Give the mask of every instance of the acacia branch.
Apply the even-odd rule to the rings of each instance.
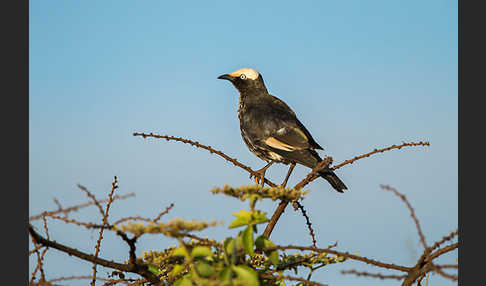
[[[400,149],[407,146],[430,146],[429,142],[419,141],[421,142],[413,142],[407,143],[405,142],[399,145],[393,145],[385,148],[379,149],[375,149],[368,153],[354,157],[353,159],[347,160],[335,166],[329,167],[332,171],[340,168],[348,164],[351,164],[358,160],[368,157],[374,154],[383,152],[395,149]],[[332,157],[326,157],[301,181],[293,188],[301,188],[314,180],[319,177],[318,171],[324,169],[329,166],[332,162]],[[264,235],[269,238],[274,227],[280,217],[283,213],[288,204],[288,201],[282,201],[278,206],[273,215],[264,232]]]
[[[61,213],[67,214],[69,213],[95,204],[93,201],[78,205],[77,205],[63,209],[59,209],[55,211],[52,211],[44,212],[40,214],[33,216],[29,217],[29,221],[33,221],[36,220],[41,219],[43,215],[52,216],[50,215],[55,215]],[[120,195],[115,195],[113,198],[114,200],[119,199],[124,199],[126,198],[135,196],[135,193],[128,193],[130,194]],[[108,201],[108,199],[106,199],[98,201],[99,203],[103,203]]]
[[[117,182],[118,184],[117,178],[118,177],[114,176],[114,180],[112,183],[112,188],[110,193],[109,194],[108,201],[102,220],[102,227],[100,228],[99,235],[95,249],[95,253],[94,256],[97,257],[99,253],[102,239],[103,239],[103,232],[105,228],[105,227],[108,223],[108,219],[109,211],[111,204],[113,201],[113,195],[115,191],[118,187]],[[91,282],[91,286],[95,286],[96,277],[97,269],[97,265],[95,262],[93,265],[93,278]],[[102,211],[101,205],[97,204],[101,209]],[[93,200],[96,201],[94,197],[93,196]]]
[[[442,270],[442,268],[436,265],[433,266],[435,266],[433,270],[434,271],[445,278],[453,281],[457,281],[458,280],[458,276],[456,275],[452,275],[447,273]]]
[[[263,251],[269,251],[277,249],[283,250],[292,249],[304,251],[305,250],[313,251],[321,253],[325,253],[332,254],[350,259],[363,262],[368,264],[384,268],[396,270],[405,272],[409,272],[412,268],[404,266],[382,262],[364,257],[348,253],[349,252],[342,252],[330,249],[326,249],[316,248],[312,246],[298,246],[292,245],[282,246],[278,245],[272,247],[264,248]]]
[[[441,240],[436,242],[429,248],[429,252],[432,251],[438,247],[442,244],[452,239],[457,235],[458,235],[458,231],[456,228],[456,230],[452,232],[448,235],[443,237]]]
[[[326,157],[314,167],[310,173],[306,177],[293,187],[293,189],[300,189],[318,177],[318,171],[327,168],[332,162],[332,157]],[[278,206],[267,225],[263,234],[265,237],[269,238],[276,224],[280,217],[283,213],[289,202],[290,201],[281,201]]]
[[[85,187],[79,184],[77,184],[77,187],[81,190],[85,192],[86,194],[92,201],[97,207],[102,217],[104,216],[104,210],[100,203],[92,193]]]
[[[104,281],[109,282],[104,284],[105,285],[115,285],[118,283],[120,283],[132,285],[139,285],[137,284],[130,284],[128,283],[145,282],[147,281],[144,279],[112,279],[101,277],[96,277],[96,279],[100,281]],[[46,282],[50,283],[62,281],[76,280],[91,279],[92,279],[92,276],[88,275],[82,275],[78,276],[72,276],[55,278],[48,281]]]
[[[97,257],[93,255],[87,254],[78,250],[50,240],[46,239],[40,235],[33,229],[32,225],[29,224],[29,232],[32,237],[36,243],[49,247],[53,248],[84,260],[90,262],[95,263],[102,266],[119,270],[125,272],[135,273],[140,275],[155,285],[161,285],[161,281],[158,277],[148,270],[148,268],[146,265],[136,264],[123,264],[107,260]]]
[[[431,254],[429,260],[432,260],[446,253],[454,250],[458,248],[459,244],[460,243],[455,243],[448,246],[442,248]]]
[[[310,219],[307,214],[307,213],[302,204],[297,201],[292,202],[294,203],[297,208],[301,210],[302,214],[306,220],[306,224],[308,228],[309,232],[310,237],[311,236],[314,248],[315,247],[317,247],[317,243],[314,231],[311,224]]]
[[[276,280],[283,280],[296,281],[303,282],[305,286],[306,285],[323,286],[327,286],[326,284],[322,284],[318,282],[316,282],[301,278],[290,276],[283,276],[285,275],[280,276],[276,276],[269,274],[259,273],[259,276],[265,279]]]
[[[407,199],[405,195],[399,192],[394,188],[388,185],[380,185],[381,188],[392,192],[399,197],[405,203],[408,208],[410,212],[411,217],[415,223],[418,234],[420,238],[420,240],[425,250],[426,256],[429,251],[428,247],[425,240],[425,237],[422,232],[418,218],[416,216],[413,208]]]
[[[378,278],[383,280],[386,279],[393,279],[400,280],[406,277],[408,275],[386,275],[379,273],[359,272],[353,269],[351,270],[343,270],[342,269],[341,274],[352,274],[357,276],[360,277],[360,276]]]
[[[430,271],[434,271],[445,277],[450,279],[454,281],[455,276],[446,273],[441,271],[440,267],[436,267],[433,263],[433,259],[434,259],[444,254],[454,250],[458,248],[458,243],[455,243],[442,248],[441,248],[427,256],[428,249],[424,250],[424,254],[419,259],[416,265],[409,272],[406,278],[402,284],[402,286],[408,286],[412,285],[415,281],[421,277],[423,277],[426,273]]]
[[[377,153],[380,153],[394,149],[400,149],[404,147],[411,146],[430,146],[430,142],[419,141],[421,142],[412,142],[408,143],[404,142],[402,144],[398,145],[392,145],[388,147],[380,149],[375,149],[372,151],[368,153],[354,157],[353,159],[346,160],[343,162],[335,166],[331,167],[332,170],[336,170],[344,166],[344,165],[351,164],[358,160],[365,158]]]
[[[207,150],[212,154],[216,154],[223,158],[227,161],[238,167],[243,169],[250,173],[250,175],[258,175],[251,168],[239,162],[238,162],[236,158],[232,158],[221,151],[214,149],[210,146],[204,145],[196,141],[194,141],[180,137],[153,134],[152,132],[148,134],[135,132],[132,136],[140,136],[144,138],[150,137],[154,138],[165,139],[168,141],[175,141],[180,142],[191,145],[195,147],[200,148]],[[277,185],[265,178],[264,177],[264,183],[275,188]]]

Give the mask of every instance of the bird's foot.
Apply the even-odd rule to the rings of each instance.
[[[255,183],[258,184],[262,183],[261,184],[262,188],[264,185],[265,178],[265,173],[268,168],[273,164],[273,162],[269,162],[266,166],[258,170],[251,172],[249,177],[251,180],[253,176],[255,179]]]
[[[255,182],[255,184],[261,184],[262,188],[263,187],[265,178],[264,180],[266,169],[267,168],[262,168],[262,169],[252,172],[249,177],[250,179],[254,178]]]

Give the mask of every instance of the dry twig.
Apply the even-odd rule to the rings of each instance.
[[[308,228],[310,236],[311,236],[313,244],[314,247],[318,247],[316,245],[316,239],[314,231],[312,227],[312,225],[306,211],[301,203],[297,201],[293,201],[293,202],[297,208],[301,210],[302,214],[306,220],[306,224]]]
[[[342,269],[341,274],[353,274],[359,277],[360,276],[370,277],[382,279],[382,280],[387,279],[395,279],[400,280],[406,277],[406,275],[386,275],[379,273],[359,272],[353,269],[354,270],[343,270]]]
[[[244,169],[252,175],[256,175],[256,173],[249,167],[239,162],[238,162],[236,158],[232,158],[221,151],[213,149],[211,146],[203,145],[196,141],[194,141],[180,137],[153,134],[152,132],[148,134],[144,133],[139,133],[135,132],[132,136],[140,136],[144,138],[150,137],[154,138],[165,139],[168,141],[175,141],[180,142],[194,146],[200,148],[207,150],[212,154],[216,154],[223,158],[227,161],[240,168]],[[270,186],[275,187],[278,186],[265,178],[264,177],[264,182]]]
[[[425,250],[428,252],[428,247],[426,243],[425,238],[421,229],[419,221],[416,216],[413,208],[409,202],[408,201],[405,195],[399,192],[394,188],[388,185],[380,185],[381,188],[392,192],[400,198],[407,206],[410,212],[410,214],[412,218],[416,225],[417,231],[420,238],[420,240]]]
[[[100,203],[92,193],[85,187],[79,184],[77,184],[77,187],[81,190],[85,192],[86,194],[92,201],[97,207],[102,217],[104,216],[104,212],[103,208]]]
[[[365,158],[377,153],[380,153],[394,149],[400,149],[407,146],[430,146],[430,142],[425,142],[422,141],[418,142],[412,142],[408,143],[404,142],[402,144],[398,145],[393,145],[385,148],[379,149],[375,149],[371,152],[361,155],[354,157],[353,159],[347,160],[335,166],[331,167],[332,170],[336,170],[344,166],[344,165],[351,164],[358,160]]]
[[[326,284],[322,284],[318,282],[316,282],[301,278],[290,276],[283,276],[285,275],[275,276],[270,274],[266,274],[260,273],[259,276],[265,279],[287,280],[292,281],[296,281],[303,282],[305,286],[306,285],[322,286],[326,286]]]
[[[327,168],[332,162],[332,158],[326,157],[302,180],[298,184],[293,187],[293,189],[300,189],[302,188],[313,180],[318,177],[318,171]],[[268,238],[269,238],[272,231],[280,217],[283,213],[289,202],[290,201],[281,201],[278,206],[271,218],[264,231],[263,235]]]
[[[372,265],[384,268],[396,270],[405,272],[409,272],[412,268],[398,265],[394,264],[386,263],[364,257],[348,253],[349,252],[342,252],[330,249],[324,249],[316,248],[312,246],[299,246],[291,245],[283,246],[277,245],[277,246],[265,248],[264,251],[268,251],[278,249],[283,250],[292,249],[304,251],[304,250],[313,251],[321,253],[325,253],[332,254],[354,260],[363,262]]]
[[[421,142],[413,142],[407,143],[405,142],[400,145],[393,145],[385,148],[379,149],[375,149],[368,153],[358,156],[354,157],[353,159],[347,160],[335,166],[330,167],[331,170],[336,170],[348,164],[351,164],[358,160],[368,157],[374,154],[383,152],[388,151],[394,149],[400,149],[406,146],[428,146],[431,144],[428,142],[419,141]],[[294,188],[301,188],[303,187],[318,177],[317,171],[325,168],[332,163],[332,158],[328,157],[323,159],[302,181],[297,184]],[[272,231],[276,223],[284,211],[288,203],[283,201],[278,205],[278,206],[273,215],[265,230],[264,235],[269,238]]]
[[[83,204],[77,205],[63,209],[59,209],[55,211],[52,211],[44,212],[40,214],[29,217],[29,221],[33,221],[36,220],[41,219],[43,215],[52,216],[50,215],[55,215],[61,213],[67,214],[74,211],[78,211],[80,209],[88,207],[95,204],[94,202],[88,202]],[[119,199],[123,199],[135,196],[135,194],[133,193],[128,193],[130,194],[120,195],[116,195],[112,198],[115,200]],[[106,199],[98,201],[99,203],[103,203],[108,201],[108,199]]]
[[[101,241],[103,238],[103,234],[104,228],[108,223],[108,217],[109,211],[111,204],[113,201],[113,195],[115,191],[118,187],[117,183],[117,178],[118,177],[114,176],[114,180],[112,183],[112,187],[111,191],[109,195],[108,202],[104,214],[103,212],[102,226],[99,233],[99,237],[95,248],[95,252],[94,257],[97,258],[100,250]],[[93,278],[91,282],[91,286],[95,286],[97,268],[97,264],[93,262]],[[98,203],[97,206],[99,206],[100,210],[102,210],[101,206]],[[97,201],[96,200],[93,195],[93,201]]]
[[[53,248],[79,258],[102,266],[111,268],[119,270],[123,272],[127,272],[134,273],[138,274],[146,279],[155,285],[160,285],[160,279],[148,270],[147,266],[143,265],[135,264],[123,264],[96,257],[93,255],[87,254],[78,250],[50,240],[46,239],[37,233],[29,223],[29,232],[35,244],[40,244],[48,247]]]

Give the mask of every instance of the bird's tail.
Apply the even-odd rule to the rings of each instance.
[[[325,179],[326,179],[337,192],[343,193],[343,190],[347,190],[347,187],[332,170],[325,170],[321,172],[318,173]]]

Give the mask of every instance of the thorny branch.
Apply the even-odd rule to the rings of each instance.
[[[392,192],[400,198],[407,206],[410,212],[410,214],[412,218],[416,225],[417,231],[420,238],[420,240],[426,252],[428,252],[428,248],[426,243],[425,238],[421,229],[420,224],[416,216],[413,208],[411,205],[408,201],[405,195],[399,192],[394,188],[390,186],[386,185],[380,185],[381,188]]]
[[[279,276],[275,276],[270,274],[266,274],[260,273],[259,276],[265,279],[287,280],[292,281],[296,281],[303,282],[305,286],[306,285],[323,286],[328,286],[325,284],[323,284],[305,279],[291,276],[285,276],[283,275]]]
[[[249,167],[237,161],[236,158],[232,158],[221,151],[216,150],[209,146],[201,144],[199,142],[179,137],[163,135],[158,135],[151,132],[150,134],[135,132],[132,136],[140,136],[144,138],[150,137],[162,139],[177,141],[207,150],[224,158],[224,159],[245,170],[251,174],[255,172]],[[419,141],[421,142],[409,142],[411,143],[404,142],[399,145],[394,145],[380,149],[375,149],[368,153],[354,157],[353,159],[347,160],[337,165],[329,168],[335,170],[340,168],[348,164],[351,164],[358,160],[368,157],[374,154],[396,149],[400,149],[407,146],[430,146],[429,142]],[[297,184],[294,188],[301,188],[314,180],[319,176],[317,172],[322,169],[329,166],[332,162],[332,158],[327,157],[319,163],[302,181]],[[264,235],[269,238],[275,225],[289,203],[283,200],[278,206],[273,215],[265,230]],[[275,187],[276,185],[264,177],[264,182],[270,186]]]
[[[95,255],[94,253],[95,258],[97,258],[99,253],[101,244],[101,240],[103,239],[103,232],[105,227],[108,223],[108,219],[109,211],[111,204],[113,201],[113,195],[115,191],[118,187],[117,182],[118,184],[117,178],[118,177],[114,176],[114,180],[112,183],[112,188],[110,193],[109,196],[107,205],[103,215],[102,224],[102,226],[99,233],[99,237],[95,248]],[[91,286],[95,286],[97,268],[97,264],[95,262],[93,265],[93,278],[91,282]],[[99,203],[95,205],[99,206],[103,211],[101,205],[99,205]],[[93,201],[97,202],[96,201],[96,200],[93,195]]]
[[[358,276],[366,276],[383,279],[404,279],[402,285],[407,286],[411,285],[418,280],[421,281],[429,271],[433,271],[444,277],[456,282],[458,277],[444,272],[441,268],[457,268],[457,265],[449,265],[439,266],[434,264],[433,260],[440,256],[458,248],[458,243],[454,243],[444,247],[437,249],[443,243],[452,239],[458,234],[457,230],[444,237],[429,248],[426,243],[417,218],[412,207],[405,196],[390,186],[381,185],[382,188],[392,191],[404,201],[410,210],[412,218],[416,224],[417,230],[425,249],[424,252],[417,262],[415,266],[409,267],[386,263],[360,256],[334,250],[326,249],[319,249],[314,246],[307,247],[288,245],[290,246],[278,246],[266,248],[265,250],[279,249],[284,250],[288,249],[305,250],[310,250],[316,252],[333,254],[350,259],[359,261],[386,269],[398,270],[408,273],[405,275],[386,275],[380,273],[376,274],[365,272],[360,272],[353,270],[342,271],[342,274],[354,274]]]
[[[428,146],[431,144],[428,142],[419,141],[421,142],[413,142],[407,143],[405,142],[400,145],[393,145],[385,148],[379,149],[375,149],[368,153],[354,157],[353,159],[347,160],[333,167],[329,167],[332,171],[340,168],[348,164],[351,164],[358,160],[368,157],[374,154],[383,152],[388,151],[394,149],[400,149],[406,146]],[[326,157],[300,182],[293,188],[301,188],[314,180],[320,175],[316,172],[327,167],[332,163],[332,158]],[[270,237],[270,235],[276,223],[284,211],[289,202],[282,201],[278,206],[273,215],[271,220],[268,224],[265,230],[264,234],[266,237]]]
[[[57,246],[52,248],[54,248],[88,261],[93,262],[94,265],[100,265],[113,268],[122,271],[133,272],[145,277],[150,274],[144,273],[148,270],[139,265],[136,265],[135,244],[140,235],[130,238],[124,233],[118,230],[116,232],[129,246],[129,264],[118,264],[111,261],[112,264],[106,265],[106,261],[97,257],[97,255],[91,255],[80,252],[76,250],[49,240],[49,236],[46,240],[39,235],[34,239],[35,232],[29,224],[29,231],[34,243],[35,249],[31,250],[30,253],[35,253],[44,246],[46,251],[50,244]],[[91,229],[103,229],[114,230],[114,226],[107,223],[107,215],[103,217],[103,224],[87,223],[54,215],[48,212],[44,212],[43,216],[46,233],[48,235],[48,229],[45,221],[45,217],[49,217],[63,221],[67,223],[71,223]],[[112,190],[109,196],[112,200],[108,199],[108,204],[104,214],[108,214],[109,210],[109,206],[114,199],[113,192],[118,188],[117,185],[116,176],[115,180],[112,184]],[[150,222],[158,222],[162,216],[168,213],[173,208],[174,204],[173,203],[153,219],[146,219]],[[40,257],[38,265],[36,269],[41,269],[42,276],[40,282],[51,285],[53,281],[45,281],[45,278],[42,267],[43,254],[40,254]],[[95,270],[94,273],[89,279],[98,280],[107,280],[103,278],[97,278]],[[99,249],[100,241],[98,239],[96,248]],[[108,280],[114,282],[124,282],[121,280]],[[32,277],[33,281],[37,270],[35,270]],[[117,221],[119,222],[128,221],[123,219]],[[127,271],[127,267],[132,270],[134,271]],[[126,265],[122,267],[119,265]]]
[[[93,202],[97,207],[102,217],[104,216],[104,210],[100,203],[99,202],[93,194],[85,187],[79,184],[77,184],[77,187],[81,190],[85,192],[86,194]],[[110,201],[109,199],[108,202]]]
[[[174,207],[174,203],[171,203],[164,211],[159,214],[156,218],[152,220],[153,223],[157,223],[160,219],[160,218],[166,214]]]
[[[30,236],[35,247],[34,252],[36,253],[37,257],[37,264],[32,274],[30,282],[31,284],[34,280],[37,272],[40,268],[41,276],[41,281],[45,281],[45,276],[43,268],[43,264],[42,257],[39,251],[39,247],[37,247],[38,243],[32,234]]]
[[[302,188],[316,178],[319,171],[328,167],[332,162],[332,158],[326,157],[319,163],[317,165],[305,178],[293,187],[293,189],[298,189]],[[267,225],[263,234],[265,237],[269,238],[271,233],[280,217],[283,213],[289,202],[290,201],[281,201],[278,206]]]
[[[359,277],[360,276],[370,277],[382,279],[382,280],[387,279],[393,279],[400,280],[404,279],[407,275],[386,275],[379,273],[359,272],[355,270],[343,270],[342,269],[341,274],[353,274]]]
[[[458,235],[458,230],[455,230],[448,235],[443,237],[440,241],[438,241],[432,245],[429,249],[429,252],[432,251],[438,247],[442,244],[446,242],[451,240],[452,239],[457,235]]]
[[[421,142],[409,142],[411,143],[403,142],[402,144],[398,145],[393,145],[385,148],[379,149],[375,149],[371,152],[361,155],[354,157],[353,159],[347,160],[335,166],[331,167],[332,170],[336,170],[344,166],[344,165],[351,164],[358,160],[368,157],[374,154],[383,152],[388,151],[394,149],[400,149],[407,146],[430,146],[430,142],[419,141]]]
[[[256,173],[249,167],[239,162],[238,162],[236,158],[232,158],[221,151],[213,149],[211,146],[204,145],[199,143],[199,142],[186,139],[179,137],[163,135],[159,135],[151,133],[150,134],[134,132],[132,136],[140,136],[144,138],[150,137],[162,139],[166,139],[167,141],[171,140],[184,143],[189,144],[193,146],[207,150],[212,154],[216,154],[220,156],[229,162],[233,163],[236,166],[245,170],[251,174],[255,175]],[[278,186],[264,177],[264,182],[270,186],[275,187]]]
[[[364,257],[348,253],[349,252],[343,252],[330,249],[326,249],[316,248],[312,246],[302,246],[290,245],[284,246],[276,245],[278,246],[269,247],[262,250],[269,251],[277,249],[283,250],[292,249],[304,251],[305,250],[313,251],[321,253],[325,253],[332,254],[350,259],[366,263],[372,265],[384,268],[396,270],[406,272],[410,271],[412,269],[410,267],[402,266],[389,263],[386,263]]]
[[[96,279],[100,281],[103,281],[110,282],[104,285],[116,285],[116,283],[122,283],[126,284],[131,283],[142,282],[146,280],[142,279],[112,279],[101,277],[97,277]],[[83,275],[81,276],[72,276],[55,278],[48,281],[46,281],[50,283],[62,281],[77,280],[88,279],[92,279],[93,277],[89,275]]]
[[[450,240],[458,234],[457,230],[444,237],[439,241],[435,243],[430,247],[427,246],[418,218],[416,216],[413,208],[405,196],[392,187],[387,185],[380,185],[381,188],[392,192],[400,198],[407,206],[410,212],[411,217],[416,225],[417,231],[424,249],[423,253],[416,264],[408,273],[402,285],[412,285],[417,279],[421,281],[427,272],[434,271],[442,276],[453,281],[457,281],[457,276],[448,274],[442,271],[440,268],[433,264],[432,260],[443,254],[458,248],[458,243],[453,244],[446,247],[442,248],[431,254],[431,252],[441,245],[443,243]]]
[[[95,204],[93,201],[78,205],[77,205],[63,209],[59,209],[55,211],[52,211],[44,212],[40,214],[33,216],[29,217],[29,221],[33,221],[36,220],[41,219],[43,215],[52,216],[50,215],[55,215],[60,213],[67,214],[74,211],[78,211],[80,209],[88,207]],[[119,199],[123,199],[131,197],[133,197],[136,195],[133,193],[128,193],[130,194],[120,195],[116,195],[112,198],[115,200]],[[103,199],[105,200],[99,200],[98,202],[100,203],[104,203],[108,201],[108,199]]]
[[[457,281],[458,280],[458,276],[456,275],[449,274],[443,271],[442,268],[436,265],[433,266],[435,266],[433,270],[440,275],[447,279],[449,279],[453,281]]]
[[[302,214],[306,220],[306,224],[308,228],[310,236],[311,236],[314,248],[315,247],[317,247],[316,244],[317,243],[314,231],[311,224],[310,219],[307,214],[306,211],[301,203],[297,201],[292,202],[294,203],[297,208],[301,210]]]
[[[87,254],[78,250],[50,240],[46,239],[37,233],[29,223],[29,232],[36,244],[40,244],[59,250],[68,254],[99,265],[119,270],[125,272],[135,273],[140,275],[155,285],[160,285],[160,281],[158,277],[148,270],[147,266],[143,265],[135,264],[123,264],[107,260],[97,257],[93,255]]]
[[[129,263],[131,264],[135,264],[136,262],[136,243],[138,239],[143,233],[138,234],[133,236],[132,238],[128,238],[127,234],[119,230],[115,231],[129,246]],[[163,215],[167,214],[173,207],[174,205],[172,202],[168,207],[155,218],[150,220],[149,221],[153,223],[157,223]]]
[[[38,264],[32,277],[32,281],[38,268],[41,272],[41,280],[46,282],[42,267],[43,254],[38,251],[44,246],[44,252],[51,247],[93,263],[93,275],[88,277],[92,280],[92,286],[96,278],[96,264],[126,272],[136,273],[155,285],[160,285],[160,279],[147,269],[147,265],[137,264],[135,253],[135,243],[139,236],[129,238],[126,233],[117,230],[117,234],[129,245],[130,249],[129,253],[130,257],[128,264],[123,264],[110,261],[98,257],[102,235],[104,229],[114,230],[114,225],[131,220],[140,220],[150,222],[156,222],[173,207],[173,203],[168,207],[153,220],[137,216],[123,218],[117,221],[113,225],[109,225],[107,221],[109,208],[114,199],[124,196],[112,196],[117,186],[116,176],[108,200],[98,201],[84,186],[78,185],[93,201],[86,204],[63,209],[60,203],[55,199],[58,210],[49,212],[44,212],[40,215],[29,217],[29,221],[43,218],[47,239],[38,234],[29,223],[29,232],[35,247],[28,254],[36,253],[38,257]],[[452,268],[457,268],[457,265],[434,265],[433,260],[442,255],[458,248],[458,242],[439,248],[442,244],[457,236],[457,231],[451,233],[429,247],[427,245],[418,220],[412,207],[404,195],[389,186],[381,185],[382,188],[391,191],[402,199],[406,204],[416,225],[420,240],[424,248],[424,252],[415,266],[410,267],[387,263],[356,255],[331,249],[335,244],[325,249],[317,248],[315,236],[311,223],[302,205],[298,201],[293,202],[295,209],[299,208],[306,219],[306,223],[313,241],[313,246],[296,246],[292,245],[268,247],[263,250],[268,251],[277,249],[284,250],[290,249],[330,254],[362,262],[382,268],[405,272],[405,275],[389,275],[378,273],[359,272],[355,270],[344,270],[341,274],[353,274],[359,276],[366,276],[383,279],[404,279],[403,285],[410,285],[418,280],[422,280],[428,272],[433,271],[453,281],[457,280],[457,276],[446,273],[441,269]],[[50,240],[45,217],[49,217],[89,228],[100,228],[100,234],[94,255],[88,254]],[[400,144],[380,149],[375,149],[371,152],[358,156],[331,167],[332,158],[326,157],[302,180],[292,189],[300,189],[319,177],[318,171],[327,168],[335,170],[361,159],[379,153],[394,149],[400,149],[407,146],[430,146],[429,142],[420,141]],[[204,149],[220,156],[234,165],[254,175],[254,170],[222,152],[200,143],[179,137],[140,133],[134,133],[133,136],[152,137],[180,142]],[[70,212],[90,205],[96,205],[103,216],[103,221],[101,225],[81,222],[56,215],[62,212],[66,215]],[[281,201],[265,230],[264,235],[269,237],[274,227],[290,201]],[[296,281],[303,282],[308,285],[323,285],[323,284],[292,276],[274,276],[269,273],[259,273],[261,278]],[[187,237],[202,241],[209,240],[188,234]],[[271,187],[276,187],[276,185],[264,177],[264,182]],[[107,202],[106,210],[101,206],[100,202]],[[101,280],[105,278],[97,278]]]

